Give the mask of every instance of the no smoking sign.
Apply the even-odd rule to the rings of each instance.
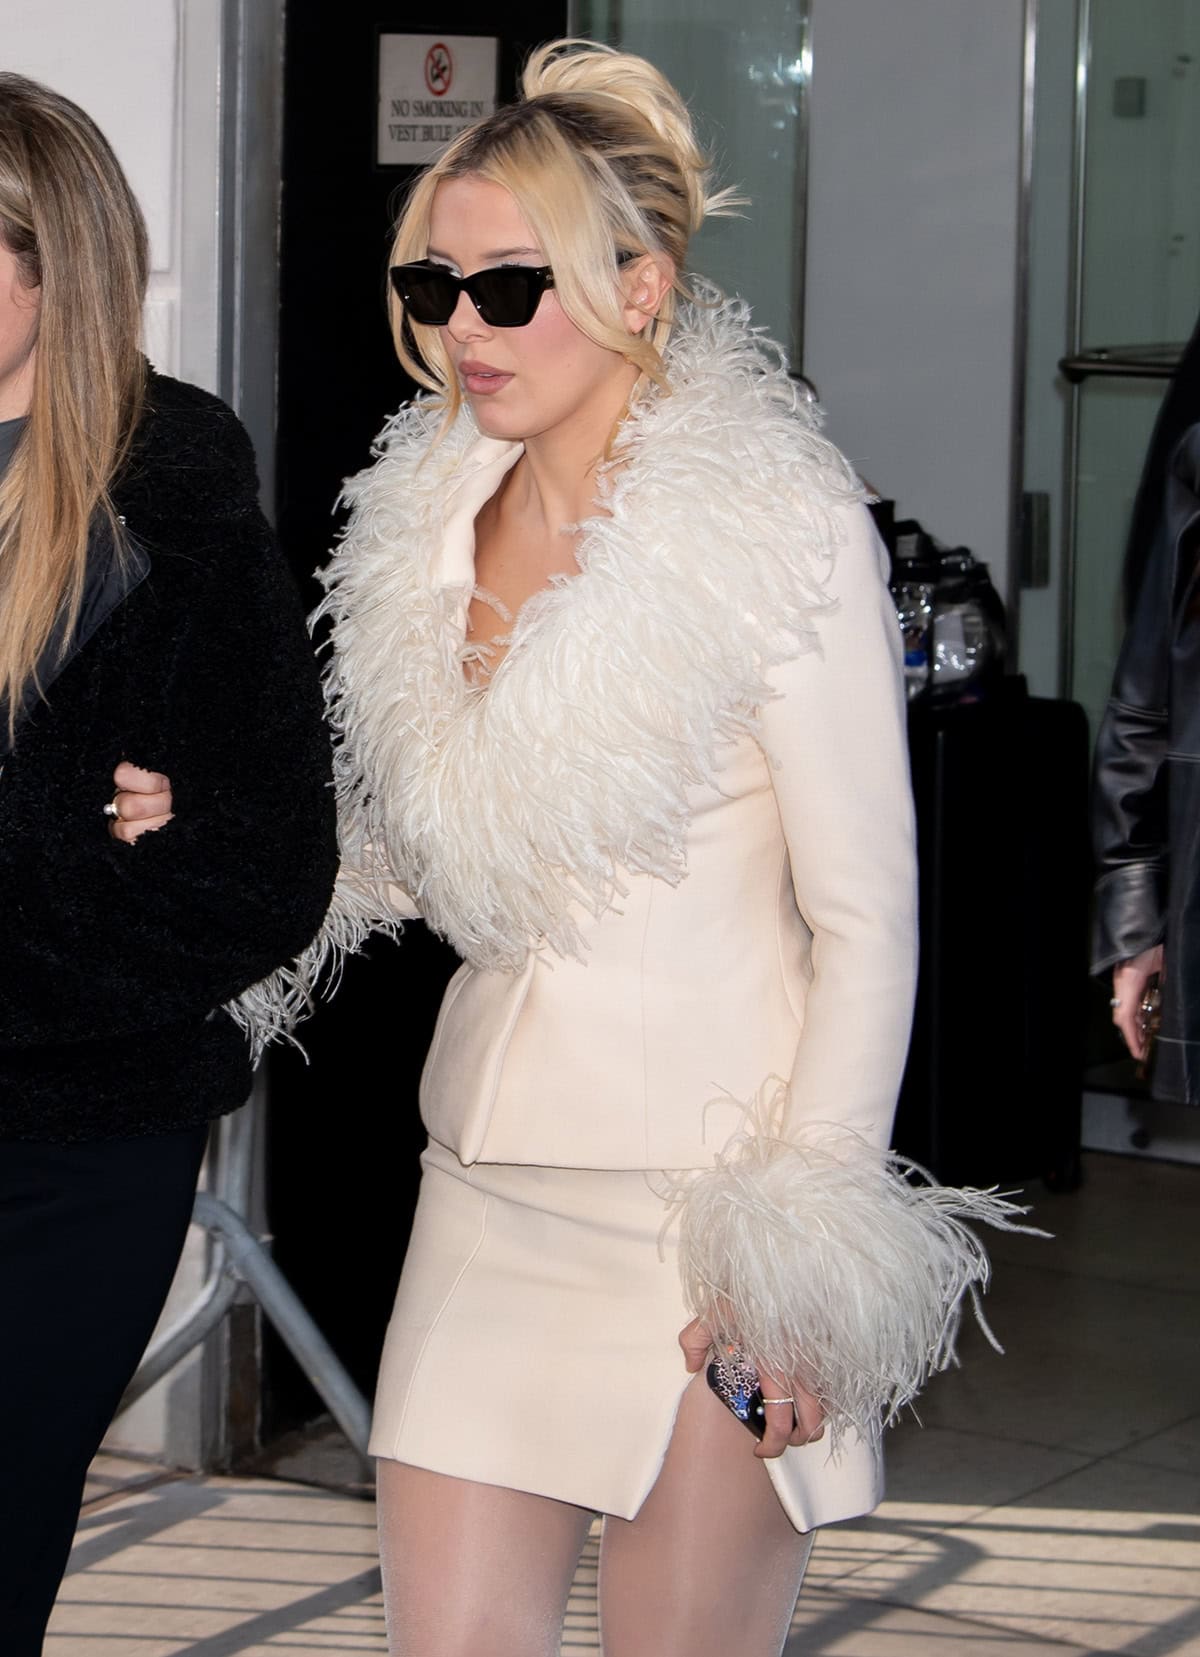
[[[377,160],[380,165],[421,165],[435,158],[460,132],[496,108],[498,42],[494,37],[381,34],[379,38],[379,72]]]
[[[444,43],[439,42],[432,46],[426,56],[425,71],[426,86],[432,95],[439,98],[447,96],[450,92],[453,79],[453,59],[449,49]]]

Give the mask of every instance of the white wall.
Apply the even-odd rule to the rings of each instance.
[[[217,388],[217,321],[212,299],[215,290],[217,138],[220,0],[3,0],[0,67],[39,79],[81,105],[97,122],[114,147],[146,217],[151,239],[152,270],[146,313],[145,346],[156,368]]]
[[[175,119],[178,22],[174,0],[103,0],[84,6],[76,0],[4,0],[3,67],[39,79],[83,106],[113,143],[148,219],[155,272],[170,271],[174,246]]]
[[[1007,583],[1024,20],[1022,0],[813,0],[808,246],[804,366],[828,408],[830,433],[880,493],[896,497],[899,514],[918,517],[942,542],[965,544],[989,563],[1001,594]]]

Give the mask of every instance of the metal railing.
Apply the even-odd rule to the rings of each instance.
[[[1112,378],[1168,379],[1174,374],[1183,352],[1182,344],[1098,347],[1063,357],[1058,364],[1060,372],[1074,386],[1091,377]]]
[[[196,1195],[192,1221],[208,1232],[211,1252],[204,1283],[184,1313],[152,1342],[122,1400],[122,1410],[141,1397],[217,1329],[245,1285],[263,1311],[355,1450],[366,1459],[370,1419],[368,1404],[269,1253],[269,1237],[257,1235],[249,1222],[254,1150],[254,1118],[248,1107],[220,1119],[210,1139],[208,1186]]]

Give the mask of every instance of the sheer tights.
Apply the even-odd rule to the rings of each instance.
[[[723,1410],[698,1376],[685,1393],[660,1475],[635,1520],[606,1519],[600,1559],[600,1609],[604,1657],[729,1657],[778,1657],[784,1644],[812,1542],[788,1522],[746,1431]],[[389,1461],[379,1462],[379,1523],[391,1657],[558,1657],[564,1608],[591,1514],[570,1504],[509,1489],[472,1483]]]

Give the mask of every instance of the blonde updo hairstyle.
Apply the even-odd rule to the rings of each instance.
[[[595,343],[621,353],[648,381],[667,386],[662,354],[672,327],[678,296],[688,294],[682,278],[690,237],[708,215],[728,213],[740,203],[732,191],[710,192],[710,166],[698,143],[686,104],[664,76],[643,58],[588,41],[564,39],[541,46],[528,58],[519,99],[466,129],[419,178],[400,217],[390,258],[395,264],[427,257],[432,203],[442,181],[473,176],[501,185],[511,193],[555,273],[554,291],[566,315]],[[441,394],[449,418],[457,412],[462,395],[437,327],[405,321],[403,305],[394,293],[389,299],[393,337],[401,364],[418,383]],[[621,313],[629,302],[621,284],[620,256],[643,254],[669,262],[672,281],[651,323],[639,334],[630,333]]]

